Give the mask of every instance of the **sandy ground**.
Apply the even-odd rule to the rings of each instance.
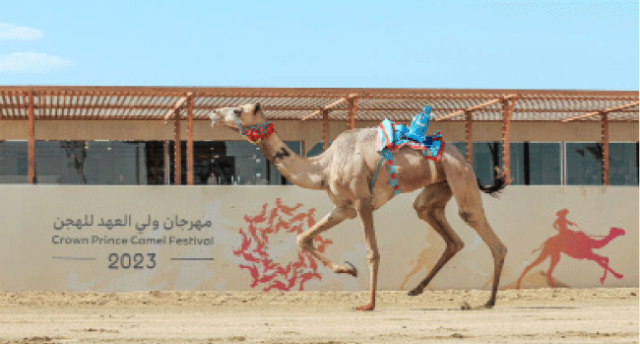
[[[151,292],[122,294],[29,292],[25,293],[0,293],[0,343],[308,343],[321,344],[368,343],[639,343],[639,318],[638,289],[571,289],[509,290],[500,292],[497,306],[490,310],[465,310],[467,302],[473,308],[485,302],[488,297],[487,291],[451,291],[427,292],[417,297],[408,297],[405,292],[380,292],[376,311],[365,313],[355,312],[351,308],[365,302],[367,293],[332,292],[263,293],[259,292]]]

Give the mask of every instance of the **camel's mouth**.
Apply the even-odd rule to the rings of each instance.
[[[220,116],[215,110],[208,114],[208,117],[212,120],[211,127],[215,127],[216,124],[221,120],[222,120],[222,116]]]

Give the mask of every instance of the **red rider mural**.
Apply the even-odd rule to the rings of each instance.
[[[593,252],[593,250],[602,248],[611,242],[614,238],[625,235],[625,231],[620,228],[612,227],[608,235],[601,237],[588,235],[575,223],[568,220],[567,215],[570,211],[566,208],[558,211],[556,214],[558,218],[553,224],[554,229],[558,230],[559,234],[548,239],[540,247],[531,253],[541,250],[540,254],[534,262],[527,266],[517,282],[517,288],[520,289],[522,281],[525,276],[530,270],[550,257],[551,263],[547,275],[549,286],[556,288],[552,275],[555,268],[559,262],[561,257],[561,253],[577,259],[586,259],[594,261],[604,268],[604,274],[600,280],[603,285],[609,272],[620,280],[624,276],[616,272],[609,267],[609,259]],[[579,231],[571,230],[569,226],[577,227]]]
[[[299,203],[294,207],[288,207],[278,198],[275,202],[275,206],[270,207],[268,203],[263,205],[262,212],[254,216],[245,215],[246,227],[239,230],[242,240],[241,247],[234,251],[235,255],[246,261],[242,264],[238,264],[240,268],[248,271],[252,279],[251,288],[261,287],[266,291],[274,290],[287,291],[295,290],[302,291],[309,280],[320,280],[323,278],[318,271],[318,265],[314,257],[307,253],[298,251],[296,260],[285,262],[274,262],[270,248],[274,243],[275,237],[281,235],[288,238],[293,238],[294,243],[297,235],[315,224],[314,214],[317,209],[311,208],[306,211],[301,211],[303,205]],[[320,235],[313,240],[319,252],[324,252],[326,247],[331,244],[332,240],[324,240]],[[286,250],[297,250],[297,246],[291,247],[289,245]]]

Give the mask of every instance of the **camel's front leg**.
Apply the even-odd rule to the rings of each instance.
[[[370,311],[375,309],[378,268],[380,258],[376,240],[373,222],[373,208],[369,200],[357,202],[356,208],[364,230],[365,240],[367,248],[367,257],[369,262],[370,272],[370,299],[368,304],[355,308],[359,311]]]
[[[618,273],[610,268],[609,265],[609,258],[597,255],[598,254],[592,254],[592,256],[586,258],[596,261],[600,266],[604,268],[604,274],[600,280],[603,285],[605,281],[607,276],[607,273],[610,272],[618,279],[620,279],[624,277],[622,274]]]
[[[352,265],[338,265],[334,264],[326,257],[320,253],[314,248],[313,243],[314,237],[323,232],[332,228],[345,220],[345,219],[354,218],[356,215],[355,209],[346,207],[336,207],[328,214],[311,228],[308,230],[298,235],[297,239],[298,245],[322,262],[325,266],[330,267],[335,273],[346,273],[357,277],[357,270]]]

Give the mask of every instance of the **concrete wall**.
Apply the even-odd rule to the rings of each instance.
[[[161,121],[123,121],[89,120],[80,121],[72,120],[57,121],[53,120],[36,121],[36,140],[173,140],[173,123],[165,124]],[[587,122],[580,121],[571,123],[541,122],[512,122],[511,141],[576,141],[599,142],[601,138],[599,121]],[[318,121],[304,121],[283,120],[275,122],[277,132],[286,140],[304,141],[305,152],[309,150],[322,139],[322,123]],[[241,138],[237,133],[221,127],[211,128],[210,121],[195,121],[194,140],[240,140]],[[475,122],[473,126],[473,141],[501,141],[502,124],[498,122]],[[28,121],[0,121],[0,140],[28,140]],[[612,123],[610,129],[610,141],[639,141],[639,127],[637,122]],[[442,129],[445,141],[465,141],[464,122],[431,122],[429,133]],[[330,135],[332,139],[349,128],[347,122],[332,122],[330,126]],[[376,127],[379,122],[358,122],[356,127]],[[186,122],[181,125],[183,141],[186,137]]]
[[[323,217],[333,207],[325,193],[292,187],[224,186],[199,187],[135,186],[31,186],[0,186],[0,290],[84,290],[109,291],[164,290],[368,290],[368,271],[363,234],[358,220],[350,220],[323,234],[313,243],[336,262],[350,261],[361,270],[358,278],[333,273],[297,248],[296,235]],[[498,199],[483,195],[483,202],[489,222],[509,250],[502,276],[501,288],[513,288],[527,266],[543,255],[550,255],[523,278],[523,288],[549,286],[546,276],[553,255],[560,258],[552,276],[557,286],[582,287],[638,287],[638,187],[525,187],[509,186]],[[379,287],[383,290],[408,290],[424,277],[443,251],[444,243],[434,230],[416,217],[411,205],[416,193],[400,195],[374,214],[381,257]],[[454,257],[432,282],[431,289],[488,289],[493,271],[491,254],[479,236],[459,218],[456,204],[453,200],[445,210],[450,223],[466,244],[464,250]],[[570,210],[566,218],[580,226],[561,238],[553,226],[558,210]],[[612,227],[625,230],[605,244],[600,240],[612,232]],[[618,276],[609,271],[604,278],[603,258]]]

